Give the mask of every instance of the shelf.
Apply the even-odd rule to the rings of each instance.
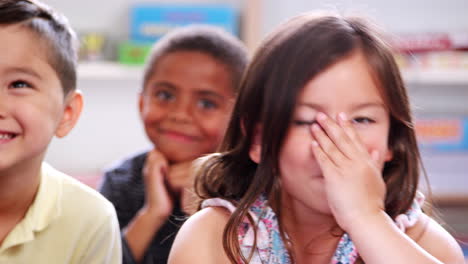
[[[436,194],[432,196],[432,201],[438,206],[443,206],[448,207],[446,206],[456,207],[458,207],[456,206],[468,208],[468,194],[460,194],[447,193],[443,194]]]
[[[468,69],[432,69],[428,70],[412,69],[403,69],[402,72],[403,78],[406,82],[410,83],[419,84],[437,84],[460,85],[464,85],[468,86]]]
[[[137,66],[125,65],[114,62],[83,62],[79,64],[78,71],[78,75],[80,79],[91,80],[139,80],[142,78],[143,70],[143,66]],[[414,84],[438,84],[461,85],[468,85],[468,69],[442,69],[432,70],[404,69],[402,72],[403,77],[406,82]]]

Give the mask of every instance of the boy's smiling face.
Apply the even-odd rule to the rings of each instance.
[[[75,98],[74,94],[65,98],[61,85],[56,73],[47,61],[47,51],[45,43],[27,28],[18,24],[0,26],[0,167],[0,174],[9,172],[20,166],[23,170],[28,167],[40,164],[51,138],[55,135],[62,136],[68,133],[69,129],[62,126],[66,123],[65,117],[70,117],[67,106],[70,98]]]
[[[224,134],[232,108],[234,96],[231,77],[227,66],[210,56],[203,53],[192,51],[177,51],[165,55],[159,59],[140,97],[140,113],[147,135],[159,151],[163,153],[170,162],[182,162],[196,158],[203,154],[214,152]]]

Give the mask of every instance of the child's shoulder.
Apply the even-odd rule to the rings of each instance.
[[[173,264],[184,263],[221,263],[229,263],[224,253],[223,244],[223,233],[230,216],[230,212],[226,209],[221,207],[208,207],[203,209],[202,209],[190,217],[183,225],[179,231],[172,247],[169,262]]]
[[[182,228],[186,230],[185,232],[192,234],[196,234],[198,233],[203,236],[209,235],[214,236],[218,236],[223,233],[225,227],[229,220],[231,213],[226,208],[220,207],[206,207],[197,212],[191,216],[189,218],[184,224]]]
[[[98,192],[92,188],[82,183],[70,176],[63,173],[44,163],[42,169],[43,177],[47,177],[42,182],[48,185],[48,190],[56,190],[53,194],[55,196],[50,198],[50,202],[54,202],[61,213],[62,217],[80,217],[80,219],[86,218],[87,216],[96,220],[99,218],[107,218],[115,214],[115,210],[112,204]]]
[[[31,230],[35,242],[28,242],[23,248],[28,255],[35,255],[43,257],[60,255],[72,262],[76,262],[67,255],[70,251],[58,252],[56,248],[73,249],[73,258],[78,258],[88,264],[90,259],[95,260],[113,255],[113,262],[121,258],[120,247],[119,227],[115,210],[111,203],[96,191],[90,187],[44,163],[41,168],[41,179],[39,188],[34,201],[27,213],[26,220],[21,223],[26,230]],[[39,250],[37,245],[45,244],[52,246]],[[58,263],[63,257],[57,257]]]
[[[118,160],[114,162],[104,170],[105,177],[110,177],[115,178],[122,177],[126,178],[132,175],[136,174],[140,175],[148,154],[148,150],[143,152],[133,153],[130,155]]]
[[[407,235],[428,252],[435,257],[445,263],[464,263],[463,254],[459,245],[452,235],[433,219],[426,214],[422,213],[417,222],[413,227],[407,230]]]

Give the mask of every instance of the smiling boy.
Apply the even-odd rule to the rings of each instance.
[[[0,0],[0,79],[0,263],[45,263],[49,264],[78,263],[121,263],[121,250],[118,225],[114,208],[99,193],[71,178],[57,171],[43,161],[48,146],[53,136],[62,137],[66,136],[77,122],[83,105],[82,96],[76,89],[76,54],[75,35],[69,27],[65,18],[55,13],[49,7],[34,1]]]
[[[190,167],[193,160],[205,154],[215,151],[224,135],[240,80],[247,63],[247,53],[245,47],[238,39],[224,31],[210,26],[193,25],[173,30],[155,44],[146,66],[142,88],[139,99],[139,112],[146,134],[154,147],[150,150],[128,158],[106,172],[100,192],[114,204],[123,232],[123,247],[124,263],[132,264],[137,263],[152,264],[167,263],[167,258],[175,235],[188,214],[187,207],[191,197],[189,191],[192,184],[192,179]]]

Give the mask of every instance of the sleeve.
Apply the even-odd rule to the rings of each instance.
[[[131,251],[123,234],[121,234],[122,250],[123,260],[123,264],[136,264],[136,262]]]
[[[108,171],[104,173],[103,180],[99,188],[99,192],[115,206],[118,211],[118,203],[116,185],[113,180],[114,171]],[[119,236],[121,240],[122,254],[122,264],[137,264],[134,258],[130,248],[127,243],[122,231]],[[121,219],[118,220],[121,222]]]
[[[102,182],[101,183],[99,188],[99,192],[113,204],[115,205],[116,198],[115,197],[115,190],[114,184],[112,180],[113,171],[108,171],[104,173]]]
[[[86,253],[83,257],[81,263],[84,264],[118,264],[122,263],[122,251],[120,230],[115,210],[110,204],[107,205],[111,208],[105,212],[108,212],[105,217],[100,217],[101,222],[96,224],[96,228],[94,233],[89,241]]]
[[[113,179],[116,177],[114,177],[116,173],[115,170],[111,170],[104,173],[103,179],[101,185],[100,183],[99,191],[107,200],[111,202],[115,209],[117,214],[117,219],[123,229],[124,222],[123,222],[121,210],[122,204],[120,204],[122,199],[119,199],[120,187],[121,189],[122,184],[120,184]]]

